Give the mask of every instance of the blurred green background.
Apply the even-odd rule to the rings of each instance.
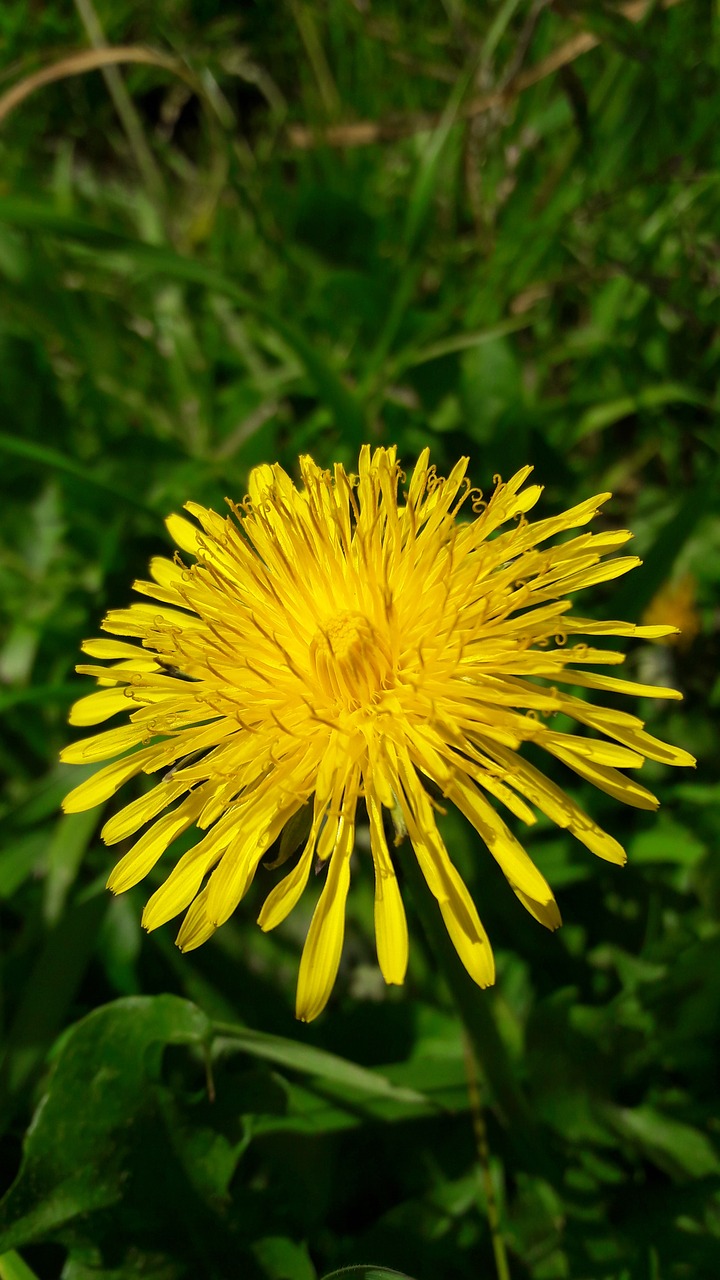
[[[630,852],[625,870],[594,860],[545,822],[532,829],[526,845],[555,889],[566,924],[551,936],[525,914],[467,825],[449,812],[444,836],[475,896],[498,955],[498,987],[482,996],[488,1023],[488,1165],[513,1280],[703,1280],[720,1274],[718,1059],[720,1005],[718,708],[720,183],[718,16],[709,0],[612,6],[599,0],[255,0],[94,0],[6,0],[0,11],[0,612],[2,1008],[0,1270],[3,1280],[120,1278],[309,1280],[370,1261],[422,1280],[466,1280],[496,1275],[486,1209],[488,1181],[473,1137],[461,1026],[416,922],[406,988],[384,988],[373,956],[371,875],[357,858],[342,971],[328,1012],[308,1029],[292,1019],[297,960],[308,918],[302,907],[271,937],[256,929],[262,877],[233,919],[203,949],[181,957],[170,926],[146,937],[138,924],[148,885],[112,900],[103,887],[113,859],[96,834],[106,813],[58,816],[59,801],[82,771],[57,765],[70,702],[88,688],[73,672],[81,639],[95,634],[105,609],[124,605],[149,556],[169,547],[161,518],[190,498],[221,510],[225,495],[242,498],[251,466],[276,459],[292,471],[299,452],[352,465],[360,442],[396,443],[407,464],[428,444],[442,474],[466,452],[475,485],[532,461],[546,516],[601,490],[614,491],[604,520],[633,529],[644,567],[584,600],[580,612],[638,620],[649,606],[686,631],[676,646],[629,645],[628,667],[642,679],[681,687],[685,704],[640,704],[653,731],[698,755],[696,774],[647,764],[643,776],[663,800],[659,816],[628,810],[580,785],[576,794]],[[109,66],[104,44],[126,47],[126,60]]]

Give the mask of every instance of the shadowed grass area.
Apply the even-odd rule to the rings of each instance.
[[[611,6],[608,2],[339,0],[231,4],[221,0],[6,2],[0,11],[0,696],[2,985],[0,1276],[7,1280],[158,1279],[318,1280],[343,1268],[365,1280],[398,1272],[418,1280],[495,1276],[500,1230],[512,1280],[695,1280],[720,1269],[717,1047],[720,1013],[718,683],[720,238],[718,20],[708,0]],[[262,885],[203,949],[181,956],[169,928],[140,933],[145,886],[113,899],[103,889],[112,862],[97,833],[105,814],[59,815],[60,798],[84,775],[58,765],[69,703],[87,689],[72,669],[106,609],[125,606],[150,557],[170,549],[162,519],[189,499],[222,510],[225,496],[241,501],[252,466],[277,460],[295,475],[298,453],[352,467],[362,441],[396,445],[407,467],[427,444],[441,475],[466,453],[475,486],[532,462],[545,516],[610,489],[606,527],[632,528],[643,567],[583,601],[582,612],[638,621],[653,600],[685,633],[675,645],[630,646],[629,678],[680,687],[684,705],[639,706],[652,731],[699,757],[695,776],[648,763],[642,776],[663,801],[659,815],[626,810],[580,783],[574,793],[630,853],[624,870],[591,859],[543,819],[523,838],[560,900],[565,928],[550,936],[525,915],[478,840],[451,812],[442,821],[446,842],[476,899],[498,955],[498,985],[482,996],[490,1066],[483,1101],[489,1154],[476,1148],[462,1028],[415,919],[407,986],[385,989],[375,965],[369,857],[356,856],[343,964],[329,1011],[309,1029],[292,1019],[295,974],[310,907],[267,936],[255,927]],[[533,1114],[525,1133],[507,1116],[508,1097]],[[148,879],[155,889],[183,842]]]

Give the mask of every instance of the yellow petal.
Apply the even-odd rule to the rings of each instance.
[[[128,725],[120,728],[105,731],[67,746],[60,754],[61,761],[65,763],[91,763],[103,760],[121,753],[136,745],[149,735],[146,728]]]
[[[645,757],[673,766],[695,767],[695,758],[688,752],[656,738],[645,731],[642,722],[636,717],[607,708],[593,706],[579,699],[569,697],[563,700],[562,709],[578,721],[611,737]]]
[[[571,797],[526,760],[511,752],[496,747],[495,754],[499,762],[505,764],[508,778],[512,779],[513,785],[525,795],[558,826],[569,831],[592,852],[603,859],[623,866],[627,860],[625,852],[620,844],[593,821]]]
[[[552,674],[553,681],[599,690],[627,694],[632,696],[657,698],[673,700],[682,700],[683,696],[680,691],[664,686],[653,686],[601,674],[573,670],[568,672],[560,671]]]
[[[182,925],[176,939],[176,945],[184,952],[192,950],[200,946],[212,936],[215,931],[216,927],[209,918],[207,912],[207,903],[208,891],[206,887],[197,896],[188,909]]]
[[[115,814],[106,822],[101,832],[102,839],[109,846],[135,833],[143,824],[156,816],[187,789],[186,784],[170,780],[160,783]]]
[[[174,839],[192,825],[199,808],[198,799],[194,796],[190,796],[174,811],[160,819],[138,840],[132,848],[116,865],[107,881],[107,886],[115,895],[124,892],[145,877]]]
[[[533,917],[547,928],[553,931],[560,927],[562,923],[561,915],[554,899],[549,902],[543,903],[538,902],[514,885],[513,890],[518,898]]]
[[[366,793],[366,801],[370,825],[371,847],[375,873],[375,887],[374,920],[378,962],[386,983],[400,985],[404,982],[408,960],[408,931],[406,917],[395,872],[387,846],[379,803],[371,793]]]
[[[330,797],[321,795],[316,791],[312,824],[304,850],[294,868],[271,891],[265,901],[258,918],[259,925],[265,931],[271,930],[284,920],[296,904],[306,885],[315,852],[318,836],[330,802]]]
[[[129,608],[109,611],[102,623],[102,629],[112,634],[126,636],[148,637],[151,632],[176,630],[180,632],[197,629],[205,625],[200,618],[195,615],[179,611],[165,605],[133,603]]]
[[[548,743],[540,739],[540,745],[576,772],[599,788],[622,802],[637,808],[653,811],[658,807],[660,800],[633,779],[627,777],[614,768],[595,763],[592,759],[582,758],[572,751],[566,749],[559,743]]]
[[[644,762],[644,756],[614,742],[562,733],[555,733],[541,729],[533,739],[540,746],[567,761],[579,757],[581,761],[590,761],[600,765],[621,768],[640,768]]]
[[[133,756],[114,762],[98,771],[71,791],[62,802],[63,811],[67,813],[75,813],[88,810],[110,798],[124,782],[142,770],[147,753],[137,752]]]
[[[410,837],[423,874],[430,889],[438,901],[449,935],[461,960],[471,977],[482,987],[491,985],[495,978],[494,960],[488,938],[471,897],[459,874],[451,862],[446,849],[437,829],[429,802],[409,759],[399,755],[400,778],[398,782],[400,801]]]
[[[650,639],[660,638],[678,632],[678,628],[665,625],[642,625],[624,621],[608,621],[587,619],[567,616],[563,622],[563,629],[588,635],[613,635],[635,637]]]
[[[346,899],[350,881],[350,858],[354,832],[351,824],[344,823],[329,864],[326,882],[314,912],[302,954],[299,972],[296,1002],[296,1017],[308,1023],[318,1016],[325,1007],[337,975],[344,937]]]
[[[574,566],[569,562],[566,573],[557,579],[554,585],[549,588],[549,592],[539,591],[540,596],[547,594],[554,595],[573,592],[607,581],[612,580],[626,573],[639,566],[642,562],[637,556],[616,557],[586,569],[575,571]]]
[[[211,878],[209,885],[208,914],[216,926],[223,924],[233,913],[247,891],[255,875],[259,862],[292,815],[302,804],[294,800],[290,805],[276,812],[258,830],[257,819],[252,812],[234,811],[234,821],[243,828],[225,853],[221,863]]]
[[[227,536],[229,531],[229,523],[227,518],[220,515],[212,510],[192,501],[184,503],[185,508],[201,525],[203,529],[215,542],[222,543]]]
[[[176,514],[171,514],[165,519],[165,524],[172,539],[180,549],[187,552],[196,556],[199,531],[196,526],[186,519]]]
[[[110,717],[123,710],[128,711],[132,710],[132,704],[124,687],[105,689],[98,692],[94,692],[80,699],[71,707],[68,718],[70,724],[85,727],[101,723]]]
[[[136,579],[132,585],[135,592],[166,604],[180,608],[189,607],[183,596],[176,589],[159,585],[155,582],[140,579]]]
[[[478,985],[483,988],[493,984],[495,980],[495,968],[493,955],[487,935],[480,920],[474,903],[462,879],[448,859],[447,870],[448,897],[437,900],[448,932],[459,957],[469,974]],[[423,858],[419,856],[421,866],[424,872]]]
[[[142,926],[150,932],[165,923],[185,909],[196,895],[206,874],[222,855],[224,840],[213,832],[203,840],[183,855],[165,882],[149,899],[142,916]],[[229,844],[232,833],[225,832],[225,841]]]
[[[407,491],[407,507],[415,507],[421,499],[424,489],[427,477],[430,450],[426,447],[419,456],[413,471]]]
[[[534,900],[544,904],[553,900],[552,892],[545,879],[526,852],[493,808],[468,780],[458,778],[448,792],[448,796],[473,824],[510,882]]]
[[[536,816],[525,802],[509,788],[492,775],[487,773],[480,773],[476,778],[477,784],[503,803],[512,813],[527,825],[534,825],[537,821]]]
[[[308,841],[302,854],[293,868],[269,893],[258,916],[258,923],[264,932],[273,929],[287,917],[299,900],[306,886],[314,855],[314,842]]]
[[[143,650],[138,646],[120,641],[99,638],[83,641],[80,648],[90,656],[103,659],[121,659],[126,658],[133,659],[143,656]]]

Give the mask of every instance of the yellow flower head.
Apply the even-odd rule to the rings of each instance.
[[[201,945],[235,911],[266,852],[295,814],[309,805],[307,842],[291,869],[266,897],[258,922],[267,931],[284,919],[303,893],[312,865],[327,867],[300,964],[296,1013],[307,1021],[320,1014],[333,987],[341,952],[359,798],[366,804],[375,877],[375,923],[379,964],[387,983],[403,983],[407,961],[407,926],[384,821],[386,810],[407,833],[456,949],[471,976],[483,987],[495,979],[492,952],[477,910],[438,833],[430,782],[474,825],[522,902],[539,921],[553,929],[561,922],[550,887],[496,810],[494,800],[530,824],[535,806],[602,858],[623,864],[626,854],[567,794],[518,753],[529,740],[609,794],[639,808],[654,809],[658,800],[618,768],[641,766],[645,757],[680,766],[694,763],[691,756],[650,736],[635,715],[590,705],[564,689],[568,686],[674,699],[680,694],[586,670],[621,663],[623,654],[568,642],[576,634],[663,637],[674,629],[571,617],[567,594],[624,573],[639,563],[635,557],[602,558],[627,542],[629,532],[584,533],[548,548],[551,536],[586,525],[609,494],[591,498],[561,515],[529,524],[525,516],[541,495],[541,486],[523,488],[530,466],[496,487],[488,501],[468,486],[465,458],[442,480],[423,451],[407,487],[393,448],[362,448],[356,477],[337,464],[331,474],[303,456],[299,489],[278,465],[255,468],[245,502],[225,518],[192,502],[186,507],[199,526],[174,514],[167,521],[171,536],[194,563],[157,558],[135,589],[151,600],[108,613],[102,628],[112,637],[84,642],[84,652],[111,664],[78,666],[102,687],[73,706],[70,723],[89,727],[125,711],[131,722],[77,742],[62,753],[68,763],[115,759],[70,793],[63,804],[68,813],[92,808],[138,773],[162,773],[158,785],[108,819],[102,837],[111,845],[149,826],[114,868],[108,886],[118,894],[143,879],[174,839],[194,825],[200,834],[147,904],[142,921],[149,930],[186,911],[177,942],[185,950]],[[552,713],[561,711],[599,737],[553,729]]]

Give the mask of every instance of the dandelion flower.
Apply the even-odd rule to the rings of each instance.
[[[190,560],[155,558],[147,580],[134,583],[147,601],[109,612],[102,625],[108,636],[83,643],[93,663],[77,667],[101,687],[72,706],[70,723],[88,727],[129,711],[129,721],[66,747],[65,762],[111,761],[69,794],[63,808],[74,813],[104,802],[136,774],[161,774],[156,786],[110,817],[101,834],[112,845],[146,828],[113,870],[108,885],[117,894],[141,881],[179,834],[196,827],[198,838],[147,902],[142,923],[151,930],[186,911],[177,942],[184,951],[198,946],[232,915],[273,842],[302,811],[308,814],[305,847],[264,901],[258,921],[264,931],[277,926],[298,902],[313,867],[325,873],[300,962],[297,1016],[310,1021],[323,1010],[338,972],[359,799],[366,805],[375,885],[375,929],[379,964],[386,983],[403,983],[408,957],[408,930],[385,820],[388,810],[408,837],[461,961],[480,987],[494,982],[492,949],[472,899],[444,844],[435,820],[437,791],[473,824],[519,899],[535,918],[553,930],[561,921],[550,887],[499,813],[498,804],[529,824],[538,809],[604,860],[624,863],[623,848],[520,752],[528,741],[621,802],[654,810],[657,798],[620,769],[638,767],[648,758],[677,766],[694,764],[691,756],[650,736],[635,715],[585,702],[573,689],[679,699],[680,693],[603,674],[624,655],[573,641],[577,635],[664,637],[675,628],[574,617],[568,595],[631,570],[638,558],[612,555],[631,535],[625,531],[586,532],[549,546],[550,538],[587,525],[610,494],[590,498],[558,516],[527,522],[542,487],[525,486],[531,467],[496,485],[487,502],[466,480],[467,458],[440,479],[424,450],[407,485],[393,447],[360,452],[358,475],[321,469],[308,455],[301,458],[299,488],[279,465],[254,468],[245,501],[226,517],[193,503],[167,521],[170,535]],[[566,733],[552,724],[559,711],[590,732]]]

